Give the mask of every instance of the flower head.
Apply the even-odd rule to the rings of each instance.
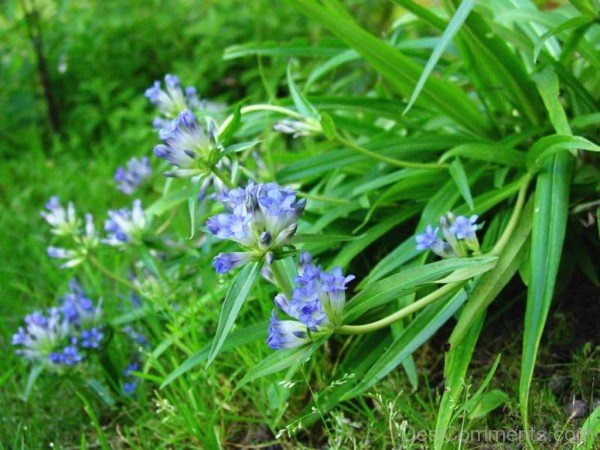
[[[144,96],[154,105],[158,108],[159,112],[168,118],[172,118],[185,109],[190,108],[195,108],[199,105],[199,101],[196,92],[195,88],[191,87],[182,90],[179,79],[176,75],[167,74],[164,80],[165,86],[165,90],[162,89],[161,82],[157,80],[150,88],[146,89]]]
[[[256,185],[251,183],[245,189],[239,188],[223,192],[217,197],[225,206],[226,212],[212,217],[206,223],[207,229],[218,238],[231,240],[238,243],[249,251],[243,256],[239,253],[228,256],[218,256],[215,262],[215,267],[223,272],[227,271],[244,263],[253,256],[269,255],[286,245],[297,229],[297,222],[306,204],[305,199],[298,199],[295,191],[281,187],[274,183]]]
[[[25,317],[25,327],[19,327],[17,332],[12,337],[12,344],[18,347],[16,353],[30,360],[44,361],[48,359],[50,355],[58,350],[62,350],[67,340],[70,329],[69,324],[59,308],[50,308],[45,311],[37,311]]]
[[[300,120],[284,119],[278,122],[273,126],[273,130],[285,134],[291,134],[293,138],[304,137],[314,135],[322,134],[323,130],[319,121],[314,118],[307,117]]]
[[[275,350],[284,349],[300,346],[312,342],[308,335],[306,325],[303,324],[297,321],[289,320],[279,320],[274,310],[273,312],[270,321],[268,333],[267,344],[270,348]]]
[[[462,216],[456,216],[449,212],[440,217],[440,227],[433,229],[429,224],[424,233],[416,235],[417,247],[418,250],[430,250],[439,256],[446,258],[468,256],[468,248],[477,254],[479,251],[479,243],[476,234],[478,216],[474,215],[469,218]],[[445,240],[440,239],[437,235],[440,228]]]
[[[250,255],[244,252],[233,252],[229,253],[221,253],[216,256],[213,260],[213,266],[218,274],[224,274],[230,271],[243,265],[250,260]]]
[[[289,299],[285,294],[278,294],[274,300],[277,307],[295,320],[278,320],[274,310],[269,331],[268,343],[271,348],[288,348],[310,342],[309,333],[329,333],[336,327],[341,325],[344,306],[346,285],[356,277],[352,275],[344,276],[340,268],[334,268],[330,273],[326,272],[320,267],[308,263],[301,267],[298,276],[295,280],[296,285]]]
[[[42,211],[40,214],[52,228],[52,233],[59,236],[72,236],[77,234],[81,223],[77,217],[75,208],[72,202],[67,203],[66,208],[61,205],[60,200],[58,196],[52,196],[45,205],[46,211]]]
[[[138,381],[135,377],[132,372],[140,370],[140,362],[136,359],[128,365],[123,372],[126,381],[123,384],[123,392],[127,395],[132,395],[135,391],[138,385]]]
[[[201,125],[194,113],[186,109],[180,113],[176,119],[172,121],[169,127],[161,130],[159,134],[162,143],[154,147],[154,153],[157,157],[167,160],[176,168],[164,174],[167,176],[181,177],[196,176],[208,172],[210,168],[218,162],[222,155],[221,148],[218,142],[216,124],[211,119],[207,119],[205,126]]]
[[[127,163],[125,168],[121,167],[118,167],[115,173],[114,177],[118,190],[128,195],[133,194],[142,183],[152,175],[152,169],[150,165],[148,156],[139,159],[135,158],[131,158]]]
[[[146,220],[140,199],[133,200],[133,205],[131,210],[125,208],[115,211],[113,210],[108,212],[109,217],[105,222],[105,229],[107,233],[107,238],[102,241],[105,243],[114,246],[124,246],[130,244],[137,244],[143,236],[146,226]]]
[[[85,293],[76,280],[71,280],[69,284],[70,291],[64,295],[60,308],[63,314],[69,323],[75,326],[84,327],[97,323],[102,314],[101,300],[96,307],[93,302]]]

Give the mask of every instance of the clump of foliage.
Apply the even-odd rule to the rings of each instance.
[[[394,0],[403,13],[383,39],[372,35],[338,0],[295,0],[288,3],[334,36],[311,42],[257,42],[229,47],[223,55],[228,62],[257,56],[266,96],[260,103],[228,96],[229,104],[209,98],[171,73],[147,88],[145,96],[156,108],[154,157],[131,160],[115,171],[116,190],[135,197],[131,207],[107,211],[102,233],[91,214],[79,219],[74,206],[51,198],[43,215],[54,233],[47,251],[68,274],[92,284],[102,280],[137,300],[127,307],[94,315],[93,328],[70,325],[65,306],[28,319],[13,341],[32,363],[26,396],[38,377],[64,375],[112,407],[152,396],[164,427],[174,430],[170,445],[198,442],[210,447],[223,440],[215,425],[220,416],[205,405],[224,409],[245,391],[272,437],[291,438],[342,409],[359,403],[400,367],[415,390],[422,379],[413,354],[445,329],[444,390],[434,408],[430,446],[443,449],[461,421],[480,419],[510,400],[505,392],[488,388],[501,361],[498,357],[473,393],[464,384],[490,306],[510,282],[526,289],[518,394],[520,418],[529,446],[536,438],[529,432],[531,387],[538,351],[558,281],[567,282],[560,264],[570,264],[598,285],[593,260],[598,248],[599,172],[596,166],[599,77],[597,3],[580,1],[542,11],[529,1],[446,0],[438,12],[408,0]],[[597,408],[583,425],[580,443],[592,448],[600,416]],[[134,358],[112,357],[112,348],[123,350],[133,338]],[[272,79],[264,75],[263,59],[280,68]],[[390,431],[396,445],[406,430],[399,426]],[[88,413],[103,437],[91,405],[84,399]],[[109,336],[116,327],[125,327],[114,343]],[[43,330],[43,347],[36,339],[37,327]],[[87,299],[78,286],[71,295]],[[390,421],[400,422],[390,408]]]

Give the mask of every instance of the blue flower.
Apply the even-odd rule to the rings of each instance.
[[[235,268],[253,257],[267,256],[269,260],[274,252],[285,246],[297,230],[297,222],[306,204],[305,199],[298,199],[295,191],[281,187],[274,183],[256,185],[251,183],[244,189],[240,188],[223,191],[217,198],[224,204],[226,212],[209,218],[206,224],[208,230],[218,238],[231,240],[238,243],[248,250],[243,258],[240,254],[235,254]],[[224,255],[216,261],[218,268],[224,270],[233,263],[233,259],[227,259]]]
[[[271,349],[275,350],[291,348],[303,345],[312,341],[308,335],[306,325],[296,321],[288,320],[279,320],[274,310],[273,312],[270,321],[268,333],[267,344]]]
[[[140,362],[136,359],[131,363],[127,366],[123,373],[126,380],[123,384],[123,392],[128,395],[130,395],[134,393],[138,385],[138,381],[131,372],[139,371],[140,367]]]
[[[314,333],[331,333],[335,327],[341,325],[344,306],[346,285],[356,277],[350,275],[345,277],[340,268],[335,268],[329,273],[324,271],[321,267],[308,263],[301,267],[299,275],[295,280],[296,285],[289,300],[284,294],[278,294],[275,298],[275,303],[279,309],[295,320],[279,320],[273,310],[267,342],[271,348],[289,348],[310,342],[309,332]]]
[[[123,330],[136,344],[137,345],[144,347],[146,347],[149,343],[145,335],[140,332],[135,330],[131,325],[126,325],[123,329]]]
[[[84,327],[98,322],[102,313],[101,301],[96,307],[93,303],[91,299],[87,297],[80,285],[74,279],[69,283],[70,291],[62,298],[62,304],[60,308],[65,317],[71,324]]]
[[[244,252],[232,252],[230,253],[221,253],[216,256],[213,260],[212,264],[215,270],[219,274],[224,274],[230,271],[243,265],[250,260],[250,255]]]
[[[122,246],[130,244],[138,244],[141,240],[145,231],[146,225],[146,221],[140,200],[137,199],[133,201],[133,205],[131,210],[125,208],[114,211],[108,211],[109,218],[105,222],[105,229],[108,236],[102,241],[108,245],[117,246]]]
[[[52,228],[51,232],[59,236],[72,236],[78,234],[80,225],[81,223],[77,217],[75,208],[72,202],[68,203],[66,208],[62,206],[58,196],[52,196],[45,205],[46,211],[39,212],[40,214]]]
[[[440,227],[433,229],[429,224],[425,232],[416,236],[418,250],[430,250],[439,256],[446,258],[463,257],[468,256],[468,249],[472,250],[475,254],[479,252],[479,243],[476,235],[476,231],[478,227],[476,223],[478,217],[474,215],[469,218],[462,216],[456,216],[449,212],[440,217]],[[437,234],[440,228],[445,240],[438,238]]]
[[[87,330],[83,330],[80,335],[81,339],[81,346],[84,348],[91,348],[98,349],[104,336],[104,334],[101,327],[94,327]]]
[[[79,352],[77,347],[74,343],[65,347],[59,352],[54,352],[50,353],[48,360],[55,365],[71,366],[75,365],[83,360],[83,356]]]
[[[218,162],[222,155],[222,149],[218,142],[216,125],[214,121],[207,119],[205,128],[200,124],[196,116],[189,110],[183,110],[176,119],[172,121],[169,127],[160,130],[159,137],[163,143],[154,147],[154,154],[158,157],[166,160],[176,167],[172,171],[165,172],[165,176],[182,177],[198,176],[209,171]]]
[[[291,134],[293,138],[304,137],[314,135],[322,134],[323,130],[321,124],[314,118],[306,117],[301,120],[284,119],[278,122],[273,126],[273,130],[285,134]]]
[[[149,162],[149,158],[145,157],[139,159],[131,158],[127,163],[125,168],[121,167],[118,167],[115,173],[114,177],[118,190],[128,195],[133,194],[142,183],[152,175],[152,170]]]
[[[58,308],[50,308],[45,311],[37,311],[25,317],[25,327],[19,327],[18,331],[12,337],[12,344],[18,347],[16,353],[30,360],[44,361],[58,348],[62,348],[69,334],[70,328],[69,323]]]
[[[473,215],[469,218],[462,216],[458,216],[454,219],[454,223],[450,227],[450,231],[455,235],[457,239],[470,239],[474,237],[478,227],[477,223],[478,215]]]
[[[175,75],[167,74],[164,79],[166,91],[162,89],[161,82],[157,80],[150,88],[146,89],[144,95],[152,104],[156,106],[160,113],[168,118],[172,118],[185,109],[199,107],[199,102],[195,88],[191,87],[186,88],[184,92],[181,88],[179,78]]]

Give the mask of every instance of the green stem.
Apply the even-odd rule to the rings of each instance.
[[[94,257],[90,255],[89,260],[92,265],[105,275],[115,281],[125,286],[134,291],[139,292],[139,290],[137,286],[125,279],[117,275],[111,271],[103,265]]]
[[[240,108],[240,114],[245,114],[253,112],[264,111],[268,111],[275,112],[280,114],[289,116],[300,120],[304,117],[295,111],[290,109],[273,105],[263,104],[257,104],[244,107]],[[226,118],[224,122],[219,127],[218,133],[221,134],[234,118],[233,114]]]
[[[235,187],[231,180],[219,169],[215,166],[213,166],[211,170],[215,176],[217,176],[228,188],[232,188]]]
[[[359,325],[345,325],[335,329],[333,333],[344,334],[363,334],[375,331],[384,328],[401,319],[423,308],[429,304],[459,288],[465,283],[461,281],[448,284],[438,289],[430,294],[386,317],[377,321],[371,323]]]
[[[336,135],[335,140],[339,143],[371,158],[376,159],[397,167],[408,168],[431,169],[446,169],[449,164],[439,163],[422,163],[412,162],[394,159],[367,149],[357,144],[338,135]]]
[[[523,207],[528,187],[532,176],[527,174],[523,180],[523,184],[519,190],[514,209],[510,219],[502,235],[493,248],[489,253],[490,256],[496,256],[500,254],[510,239],[519,220]]]
[[[269,266],[270,268],[276,283],[281,291],[285,294],[288,299],[291,299],[293,288],[285,271],[282,261],[278,260],[275,261]]]

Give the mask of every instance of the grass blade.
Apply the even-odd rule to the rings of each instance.
[[[475,0],[463,0],[442,35],[434,49],[421,75],[406,107],[403,114],[405,114],[409,111],[418,97],[427,80],[443,53],[467,18],[475,3]]]
[[[243,267],[233,281],[224,301],[217,329],[208,358],[207,367],[209,367],[214,359],[220,351],[226,338],[234,324],[236,318],[241,308],[247,297],[254,282],[258,275],[260,263],[254,262]]]

